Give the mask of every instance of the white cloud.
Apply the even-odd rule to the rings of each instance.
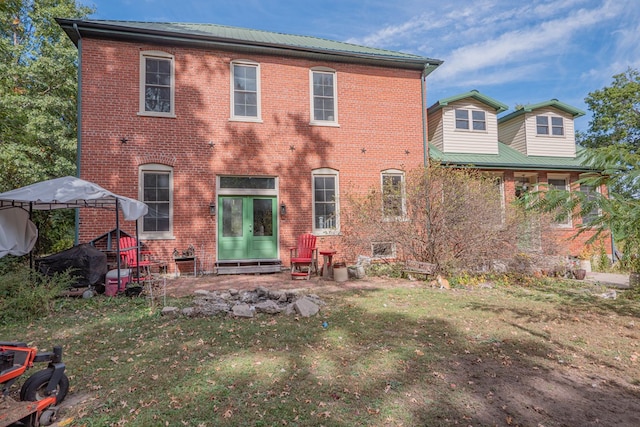
[[[573,36],[577,33],[585,30],[589,27],[613,16],[610,10],[602,8],[593,10],[582,9],[575,13],[559,19],[544,21],[530,27],[504,33],[495,38],[459,47],[451,52],[447,61],[446,74],[445,79],[454,79],[465,73],[495,66],[500,63],[502,68],[506,68],[524,61],[532,63],[536,63],[557,55],[571,46]]]

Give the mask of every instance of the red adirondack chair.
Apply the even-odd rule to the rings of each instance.
[[[313,271],[317,276],[318,272],[318,251],[316,247],[316,236],[312,234],[303,234],[298,237],[297,246],[296,248],[290,248],[291,270],[292,279],[306,278],[308,281]]]
[[[134,237],[121,237],[119,241],[120,253],[121,261],[124,268],[128,268],[132,270],[136,273],[133,278],[133,280],[140,280],[142,276],[146,277],[150,275],[150,269],[152,265],[151,254],[148,250],[143,250],[138,247],[138,243]],[[139,253],[141,257],[137,257]]]

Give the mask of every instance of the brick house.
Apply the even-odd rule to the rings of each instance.
[[[442,63],[438,60],[322,39],[213,25],[58,19],[59,24],[79,50],[79,115],[78,160],[79,176],[117,193],[146,202],[150,212],[137,224],[142,242],[172,269],[172,251],[194,246],[202,271],[235,272],[274,271],[289,263],[289,250],[301,233],[311,232],[318,236],[319,249],[340,248],[340,213],[349,192],[361,193],[390,181],[402,182],[405,171],[423,165],[427,160],[425,111],[426,77]],[[104,220],[100,212],[80,211],[79,242],[86,242],[112,229],[112,221]],[[122,224],[124,231],[135,232],[135,224]]]
[[[473,166],[496,175],[505,203],[509,203],[526,192],[536,188],[553,188],[588,192],[606,192],[606,187],[594,189],[576,183],[582,174],[594,171],[584,166],[575,139],[574,120],[584,115],[583,111],[555,99],[521,107],[498,117],[509,109],[506,105],[473,89],[472,91],[439,100],[428,108],[428,134],[430,159],[451,166]],[[585,217],[575,218],[570,214],[551,226],[552,237],[560,245],[566,246],[567,255],[578,256],[593,233],[587,232],[572,240],[579,225],[589,220],[589,216],[599,214],[593,211]],[[612,254],[612,243],[610,237],[600,241],[607,253]]]

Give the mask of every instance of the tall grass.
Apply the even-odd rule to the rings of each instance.
[[[0,276],[0,323],[5,324],[17,321],[29,321],[49,314],[54,308],[55,299],[62,290],[70,286],[74,281],[69,272],[60,273],[50,277],[32,270],[27,266],[15,263],[11,268],[7,268]]]

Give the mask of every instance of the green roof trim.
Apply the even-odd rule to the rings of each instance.
[[[527,156],[503,143],[498,142],[498,154],[451,153],[444,153],[432,144],[429,144],[429,155],[430,159],[444,165],[457,166],[471,166],[481,169],[504,170],[535,170],[558,171],[579,171],[583,172],[592,171],[594,169],[584,164],[584,149],[578,148],[575,158],[547,156]]]
[[[512,112],[498,119],[498,123],[503,123],[523,114],[534,111],[541,108],[549,107],[553,107],[572,115],[575,118],[583,116],[586,114],[584,111],[562,102],[556,99],[551,99],[551,100],[538,103],[534,104],[529,104],[519,108]]]
[[[468,98],[472,98],[495,109],[497,114],[509,110],[507,105],[481,93],[476,89],[457,95],[441,99],[428,108],[428,113],[432,113],[453,102]]]
[[[80,37],[95,37],[150,41],[170,43],[184,43],[192,45],[207,45],[222,49],[247,50],[255,52],[281,54],[285,51],[290,55],[303,56],[316,55],[329,56],[336,60],[348,61],[357,60],[390,66],[421,70],[428,74],[437,68],[443,61],[412,54],[369,47],[309,36],[295,35],[211,24],[101,20],[77,20],[60,18],[56,20],[73,42],[77,45]]]

